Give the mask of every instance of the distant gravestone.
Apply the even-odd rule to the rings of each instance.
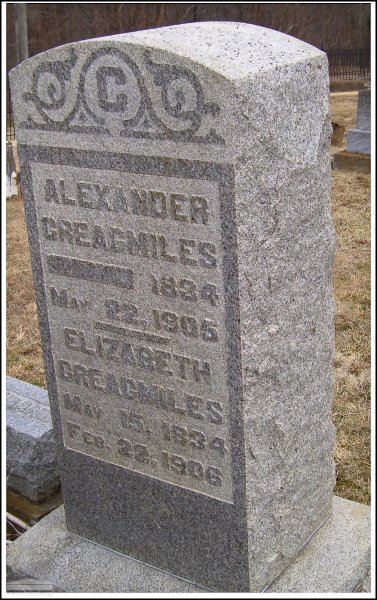
[[[59,488],[60,484],[56,453],[56,446],[51,419],[49,402],[47,391],[43,389],[12,377],[6,377],[6,392],[7,452],[6,462],[7,466],[7,487],[35,502],[40,502],[48,497]]]
[[[367,89],[358,92],[358,98],[356,128],[349,130],[347,136],[347,151],[371,155],[371,97],[370,99],[371,89]]]
[[[334,479],[334,428],[331,419],[333,389],[334,315],[332,276],[335,243],[330,204],[330,136],[328,67],[325,54],[301,41],[268,29],[238,23],[200,23],[83,41],[58,48],[26,60],[10,73],[29,234],[53,420],[58,442],[68,530],[208,588],[224,591],[261,591],[279,575],[330,514]]]
[[[14,147],[11,141],[7,141],[6,144],[6,191],[6,198],[10,198],[13,196],[17,195],[16,172],[16,164],[14,152]]]

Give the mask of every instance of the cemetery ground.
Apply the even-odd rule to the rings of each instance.
[[[336,308],[336,359],[335,364],[336,384],[334,408],[334,420],[337,431],[336,461],[337,475],[335,494],[354,501],[369,504],[370,500],[370,174],[333,170],[333,209],[337,239],[337,250],[334,277]],[[7,202],[7,371],[9,375],[46,388],[46,383],[32,277],[22,198],[14,198]],[[357,102],[357,92],[331,94],[332,120],[346,126],[346,130],[355,126]],[[332,151],[339,151],[345,148],[345,139],[343,144]]]

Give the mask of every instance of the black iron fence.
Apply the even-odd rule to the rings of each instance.
[[[345,50],[332,50],[327,53],[328,57],[330,78],[335,79],[364,79],[370,77],[370,49],[347,49]]]

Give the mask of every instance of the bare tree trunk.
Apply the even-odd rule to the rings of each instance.
[[[18,64],[28,58],[28,41],[27,22],[27,18],[26,3],[14,3],[15,13],[15,35],[16,39],[17,59]]]

